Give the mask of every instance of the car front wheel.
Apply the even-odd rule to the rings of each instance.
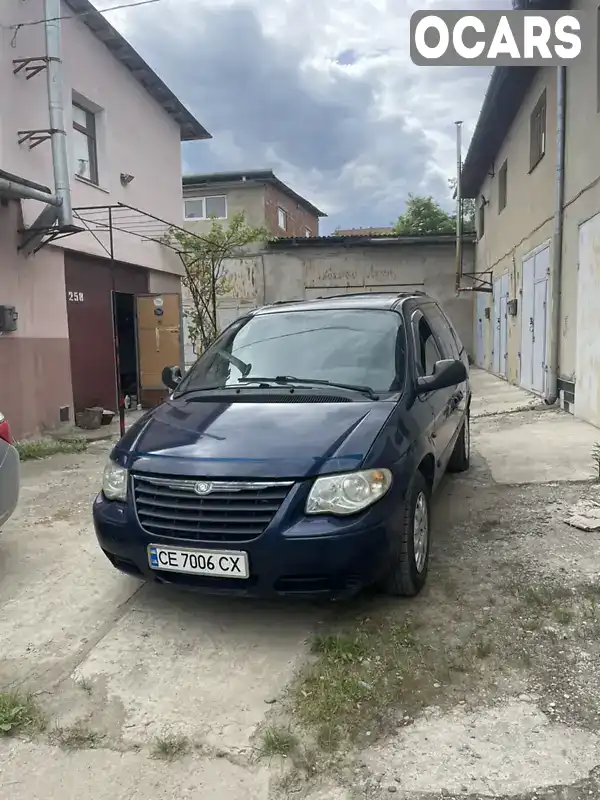
[[[388,595],[411,597],[417,595],[425,585],[429,562],[431,532],[430,523],[430,488],[421,472],[417,472],[414,477],[408,494],[401,528],[393,545],[391,568],[381,586]]]

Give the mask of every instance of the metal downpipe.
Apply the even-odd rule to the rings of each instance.
[[[55,194],[59,201],[59,227],[70,226],[74,223],[71,200],[67,140],[64,118],[63,95],[64,84],[63,79],[63,67],[61,57],[61,37],[60,32],[61,0],[44,0],[44,8],[46,52],[48,58],[47,71],[47,82],[49,117],[55,189]]]
[[[549,310],[550,324],[550,334],[548,344],[548,361],[547,384],[544,402],[549,405],[554,404],[558,398],[558,381],[560,349],[561,291],[562,269],[562,258],[565,184],[565,139],[566,117],[566,66],[558,66],[557,71],[556,100],[556,204],[554,224],[552,256],[549,284],[550,306]]]

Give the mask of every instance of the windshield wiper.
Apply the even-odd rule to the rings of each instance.
[[[372,400],[378,400],[379,396],[375,393],[371,387],[360,385],[342,383],[319,379],[299,378],[288,375],[281,375],[273,377],[256,377],[250,376],[238,379],[238,383],[258,383],[282,385],[289,385],[298,384],[330,386],[335,388],[346,389],[352,391],[356,391],[365,394]]]

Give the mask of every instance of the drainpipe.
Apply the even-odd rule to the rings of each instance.
[[[60,32],[61,0],[44,0],[44,10],[47,65],[47,81],[49,116],[55,188],[55,193],[59,201],[59,227],[69,226],[73,224],[73,217],[70,192],[70,179],[68,163],[67,140],[64,119],[63,96],[63,67],[61,59],[61,41]]]
[[[456,292],[458,296],[461,289],[462,261],[462,202],[461,181],[462,159],[462,145],[461,141],[462,125],[462,121],[456,121],[457,169],[456,198]]]
[[[10,196],[13,199],[31,199],[40,201],[50,205],[61,206],[61,200],[56,196],[11,180],[0,177],[0,195]]]
[[[566,66],[559,66],[557,70],[556,109],[556,204],[554,225],[552,258],[549,278],[550,312],[550,334],[548,344],[548,361],[547,384],[544,402],[549,405],[554,404],[558,398],[558,382],[560,347],[562,254],[563,236],[564,204],[565,175],[564,171],[565,161],[566,94]]]

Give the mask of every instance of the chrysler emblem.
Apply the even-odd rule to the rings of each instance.
[[[199,495],[205,495],[209,494],[212,490],[212,483],[202,481],[195,483],[194,488],[195,493]]]

